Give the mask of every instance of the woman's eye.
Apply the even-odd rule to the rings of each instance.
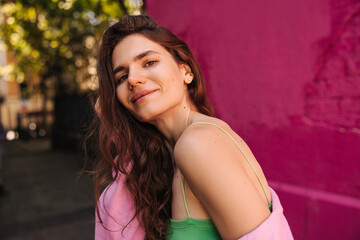
[[[151,61],[147,61],[144,66],[147,67],[154,65],[157,61],[153,61],[155,60]]]
[[[119,84],[126,80],[128,77],[128,75],[126,74],[124,75],[123,75],[117,79],[117,83]]]

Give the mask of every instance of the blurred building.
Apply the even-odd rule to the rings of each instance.
[[[0,109],[0,119],[2,123],[7,130],[13,129],[17,129],[19,120],[18,119],[20,116],[20,123],[22,128],[28,128],[31,123],[38,124],[41,120],[43,101],[41,94],[33,94],[30,96],[22,96],[21,89],[23,87],[21,83],[16,81],[10,74],[14,60],[10,53],[6,52],[6,46],[2,43],[0,43],[0,96],[1,100]],[[49,116],[47,119],[47,125],[50,125],[53,120],[51,114],[53,108],[53,104],[50,100],[46,102],[50,118]],[[37,81],[36,76],[32,76],[28,84],[36,84]],[[31,128],[35,128],[33,124]]]

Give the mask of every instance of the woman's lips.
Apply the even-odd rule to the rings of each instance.
[[[145,96],[157,90],[144,89],[144,90],[139,91],[132,95],[131,99],[129,100],[133,103],[137,102],[139,100]]]

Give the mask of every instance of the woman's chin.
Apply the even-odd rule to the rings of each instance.
[[[153,114],[145,113],[147,114],[143,113],[145,114],[140,114],[136,115],[137,120],[139,120],[141,122],[151,123],[154,119],[154,115]]]

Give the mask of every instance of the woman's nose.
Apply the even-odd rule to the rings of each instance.
[[[138,71],[134,70],[129,72],[128,79],[129,88],[136,87],[134,86],[140,85],[145,83],[146,81],[145,77]]]

